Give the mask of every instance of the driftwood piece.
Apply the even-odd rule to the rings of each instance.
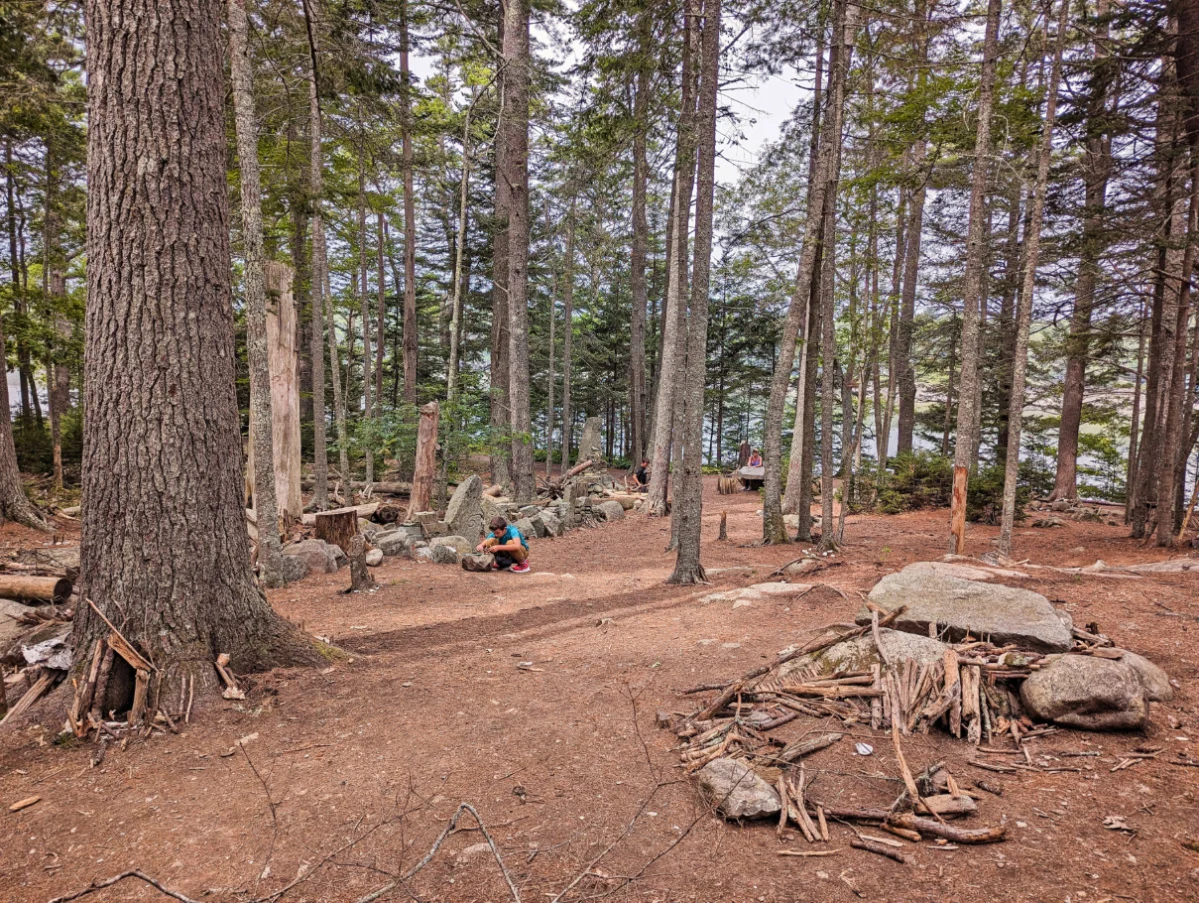
[[[69,599],[72,591],[72,582],[65,577],[39,576],[22,573],[0,573],[0,598],[5,598],[29,602],[60,603]]]
[[[133,702],[130,710],[129,721],[131,725],[136,724],[143,720],[146,714],[151,673],[149,670],[138,668],[136,672]]]
[[[61,672],[44,670],[39,678],[21,698],[8,710],[3,719],[0,719],[0,724],[5,723],[10,719],[14,719],[29,708],[56,683]]]
[[[332,510],[318,513],[315,517],[316,537],[332,545],[338,546],[348,557],[352,540],[359,535],[358,519],[359,515],[355,507]]]
[[[347,553],[349,560],[351,583],[349,591],[356,592],[366,590],[375,585],[374,579],[366,563],[365,556],[365,539],[360,535],[356,535],[350,542],[350,547]]]
[[[944,657],[945,679],[945,694],[953,694],[948,711],[950,732],[956,737],[960,737],[962,713],[960,677],[957,654],[954,650],[946,650]]]
[[[837,807],[824,805],[825,812],[830,817],[853,821],[876,822],[880,824],[885,821],[893,825],[915,831],[919,834],[940,837],[956,843],[977,844],[1000,842],[1006,837],[1004,827],[962,828],[907,813],[892,813],[882,808],[867,808]]]
[[[428,510],[431,504],[433,488],[437,477],[437,466],[436,462],[439,409],[438,402],[430,402],[420,408],[417,442],[413,480],[406,520],[413,520],[416,512]]]
[[[221,653],[217,657],[215,665],[219,675],[226,687],[222,694],[224,699],[239,700],[245,700],[245,693],[238,685],[236,679],[228,668],[230,657],[228,653]]]

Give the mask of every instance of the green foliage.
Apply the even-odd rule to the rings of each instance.
[[[952,500],[953,478],[953,458],[928,452],[904,453],[891,460],[886,478],[880,485],[875,485],[869,470],[860,475],[856,489],[859,499],[874,497],[873,509],[883,514],[894,514],[923,509],[948,507]],[[979,523],[998,524],[1002,509],[1004,476],[1003,467],[991,466],[979,469],[968,481],[967,520]],[[1023,479],[1018,483],[1016,513],[1018,521],[1024,517],[1023,510],[1029,496],[1029,487]]]

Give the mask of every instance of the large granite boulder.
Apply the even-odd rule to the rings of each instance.
[[[458,564],[460,557],[458,551],[451,545],[430,545],[415,549],[413,556],[417,561],[427,561],[437,564]]]
[[[604,460],[601,431],[601,419],[597,416],[586,418],[579,442],[577,460],[581,462],[591,460],[594,465],[601,466]]]
[[[781,808],[780,799],[772,786],[741,761],[728,758],[718,758],[708,764],[698,772],[697,776],[701,792],[723,817],[730,819],[750,819],[777,815]]]
[[[1021,686],[1021,701],[1031,716],[1037,720],[1090,730],[1132,730],[1144,728],[1148,715],[1148,701],[1136,670],[1124,662],[1083,655],[1064,655],[1050,660],[1026,679]]]
[[[954,643],[969,635],[999,644],[1012,643],[1040,652],[1065,652],[1072,647],[1071,621],[1068,614],[1055,610],[1047,598],[1035,592],[922,571],[905,571],[883,577],[870,592],[868,599],[886,613],[905,605],[907,610],[891,624],[895,629],[927,636],[929,625],[935,624],[939,633]],[[858,624],[870,624],[870,610],[864,604],[856,618]]]
[[[555,537],[563,535],[563,523],[557,513],[560,509],[554,509],[552,510],[544,510],[540,516],[541,521],[545,528],[547,536]]]
[[[923,561],[910,564],[903,568],[901,573],[910,574],[956,577],[968,580],[987,582],[997,579],[1027,579],[1029,574],[1014,570],[988,567],[977,564],[955,561]]]
[[[811,667],[823,675],[846,671],[868,671],[871,666],[882,662],[872,634],[842,641],[818,653],[801,656],[784,664],[777,673],[777,677],[784,678]],[[922,635],[881,628],[879,637],[888,661],[894,664],[909,659],[920,665],[940,662],[949,646],[937,640]]]
[[[447,506],[445,517],[450,533],[478,542],[478,538],[486,533],[482,503],[483,483],[479,476],[473,474],[457,486]]]
[[[516,520],[514,525],[526,539],[531,538],[536,538],[538,534],[534,522],[528,518],[521,518]]]
[[[283,547],[283,555],[302,558],[307,564],[309,572],[319,574],[336,572],[339,567],[339,558],[344,559],[344,553],[341,549],[322,540],[313,538],[293,543]]]

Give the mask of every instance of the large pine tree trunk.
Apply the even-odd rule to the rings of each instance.
[[[216,690],[215,657],[228,652],[235,670],[322,660],[313,644],[271,609],[253,581],[243,506],[230,276],[220,6],[201,0],[89,0],[85,5],[88,33],[88,280],[81,589],[153,663],[160,692],[151,699],[175,699],[182,674],[194,674],[205,691]],[[77,662],[86,662],[95,639],[109,630],[89,606],[78,607],[72,633]],[[124,163],[139,147],[155,146],[157,166],[132,168]]]
[[[1046,92],[1046,103],[1038,157],[1036,182],[1026,246],[1022,290],[1017,312],[1011,395],[999,551],[1003,556],[1010,556],[1015,510],[1025,394],[1028,345],[1042,226],[1052,149],[1063,54],[1069,16],[1070,0],[1061,0],[1055,49]]]
[[[897,454],[911,453],[913,449],[915,424],[916,398],[915,368],[912,358],[912,342],[915,314],[915,303],[920,261],[923,215],[926,193],[926,180],[920,170],[926,154],[926,143],[921,139],[914,147],[912,157],[913,168],[920,183],[910,194],[909,218],[906,229],[904,272],[898,318],[898,332],[896,340],[896,355],[898,394]]]
[[[511,456],[509,386],[510,381],[509,268],[509,222],[512,192],[507,180],[501,174],[495,181],[493,218],[495,222],[492,251],[492,318],[490,338],[490,462],[492,483],[509,489],[512,483],[510,461]],[[512,118],[508,111],[510,97],[505,86],[506,68],[499,75],[501,90],[501,107],[494,139],[495,173],[507,173]],[[503,48],[507,24],[504,10],[501,6],[498,21],[498,45]]]
[[[373,381],[371,373],[372,361],[371,328],[371,305],[368,276],[369,266],[369,256],[367,248],[367,223],[365,189],[365,160],[360,159],[358,205],[358,221],[360,285],[360,303],[363,334],[362,369],[363,417],[368,426],[373,416]],[[374,448],[368,437],[364,444],[365,482],[374,482]]]
[[[245,250],[244,289],[245,293],[250,384],[250,437],[252,445],[254,507],[258,537],[258,562],[262,581],[268,588],[284,584],[275,479],[275,457],[271,395],[271,377],[267,336],[266,290],[264,264],[265,259],[258,152],[258,129],[254,106],[252,67],[248,51],[248,30],[245,0],[229,0],[228,7],[232,91],[236,115],[235,120],[240,180],[240,200]]]
[[[683,38],[681,105],[678,126],[670,232],[667,243],[668,265],[668,284],[663,320],[659,374],[656,396],[650,482],[647,492],[646,509],[650,516],[662,516],[666,514],[677,391],[677,371],[685,354],[685,334],[680,330],[685,317],[688,259],[688,229],[695,174],[694,95],[694,15],[689,4],[684,16]]]
[[[447,400],[452,403],[456,400],[459,363],[463,295],[465,285],[463,277],[463,259],[467,233],[469,184],[471,168],[471,121],[474,104],[478,96],[477,91],[472,91],[471,102],[464,113],[463,134],[462,168],[459,186],[459,207],[454,260],[449,355],[447,373]]]
[[[404,198],[404,261],[403,342],[404,394],[405,402],[415,405],[417,400],[417,367],[418,345],[416,303],[415,260],[416,233],[414,187],[414,152],[411,131],[411,80],[409,62],[408,3],[404,0],[400,7],[400,57],[402,92],[401,121],[402,143],[402,171]]]
[[[676,484],[677,555],[675,569],[668,581],[679,585],[706,581],[700,558],[702,531],[702,479],[704,400],[706,378],[710,264],[713,235],[714,174],[716,149],[716,110],[718,87],[721,13],[721,0],[704,0],[697,113],[695,122],[698,151],[694,260],[690,285],[690,308],[687,320],[687,354],[683,381],[680,393],[685,408],[679,441],[682,461],[681,472]]]
[[[984,43],[971,195],[969,205],[961,343],[962,355],[955,444],[950,551],[959,555],[963,552],[965,537],[965,516],[968,476],[972,465],[973,437],[979,382],[978,361],[980,310],[985,259],[984,230],[987,214],[986,195],[990,152],[991,120],[993,102],[1001,0],[989,0]]]
[[[529,54],[529,8],[527,0],[508,0],[505,15],[504,44],[504,78],[505,104],[511,123],[506,136],[505,168],[498,177],[509,183],[511,193],[508,220],[509,399],[511,411],[512,453],[511,464],[515,501],[530,502],[535,492],[531,428],[528,311],[529,202],[528,143],[530,59]]]

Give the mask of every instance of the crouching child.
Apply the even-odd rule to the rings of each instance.
[[[497,516],[489,524],[491,532],[475,549],[481,553],[488,553],[494,557],[492,569],[499,570],[508,570],[512,573],[526,573],[530,571],[529,556],[529,548],[527,540],[516,526],[508,523],[505,518]]]

